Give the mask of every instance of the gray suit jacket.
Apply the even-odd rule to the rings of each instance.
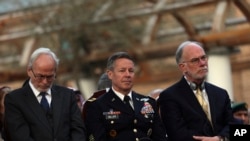
[[[81,116],[79,108],[77,106],[75,97],[73,91],[67,88],[59,86],[53,85],[51,89],[52,95],[52,99],[51,108],[50,112],[46,113],[44,112],[39,103],[28,83],[21,88],[13,91],[6,96],[5,101],[5,122],[6,124],[5,129],[9,136],[11,141],[85,141],[85,128]]]

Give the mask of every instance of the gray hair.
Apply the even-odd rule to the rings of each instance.
[[[187,46],[188,45],[194,43],[192,44],[196,44],[203,48],[201,43],[194,41],[186,41],[182,43],[178,46],[178,47],[176,51],[175,58],[176,56],[176,63],[179,64],[181,60],[183,52],[183,48]]]
[[[37,49],[32,53],[32,54],[28,63],[28,68],[32,68],[34,61],[42,54],[47,54],[51,56],[55,62],[56,64],[56,68],[57,68],[59,64],[59,60],[55,54],[55,53],[50,50],[49,48],[41,47]]]
[[[133,58],[126,52],[117,52],[113,54],[111,54],[113,55],[109,57],[107,64],[107,68],[108,70],[112,70],[114,66],[114,62],[118,59],[125,58],[130,60],[134,63],[135,63]]]

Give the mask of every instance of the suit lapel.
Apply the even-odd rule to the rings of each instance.
[[[63,105],[62,96],[52,87],[51,91],[52,95],[52,111],[53,115],[54,129],[55,130],[54,133],[57,133],[57,130],[61,130],[59,129],[58,128],[59,122],[61,117],[61,113],[63,109]]]
[[[189,103],[190,106],[191,104],[191,108],[192,106],[194,110],[198,112],[196,113],[199,113],[201,116],[206,118],[206,114],[203,110],[193,91],[190,87],[186,81],[184,77],[183,77],[181,81],[180,82],[179,88],[181,96],[179,97],[183,97],[183,99]]]
[[[215,125],[213,121],[214,121],[215,117],[216,116],[214,111],[216,110],[216,107],[213,106],[215,105],[214,102],[215,100],[213,94],[214,94],[214,90],[213,92],[212,88],[207,88],[209,87],[207,83],[205,83],[205,86],[208,98],[210,110],[211,119],[214,126]]]
[[[26,98],[25,97],[25,102],[34,114],[35,115],[37,116],[37,120],[38,118],[42,124],[47,128],[48,128],[48,131],[51,132],[51,129],[47,119],[46,114],[42,114],[40,113],[44,113],[44,112],[39,103],[33,92],[29,86],[30,85],[26,85],[25,84],[24,89],[26,89],[27,92],[24,94]]]

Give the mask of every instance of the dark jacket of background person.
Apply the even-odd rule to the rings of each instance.
[[[117,96],[115,94],[111,88],[109,92],[101,96],[96,100],[92,102],[87,110],[86,125],[87,129],[90,129],[95,141],[131,141],[136,138],[147,141],[153,140],[151,141],[166,141],[166,135],[165,130],[157,112],[156,101],[152,98],[148,97],[132,92],[133,101],[134,105],[134,111],[132,111],[126,107],[124,105],[123,101]],[[150,113],[142,113],[143,106],[148,103],[152,105],[154,112]]]
[[[0,141],[1,140],[3,139],[1,138],[3,134],[4,117],[5,110],[4,103],[5,96],[10,92],[11,92],[11,88],[7,86],[4,86],[0,88],[0,131],[1,135],[0,139],[1,137]]]
[[[54,85],[51,88],[53,100],[52,103],[52,108],[49,114],[43,114],[44,112],[41,108],[29,85],[25,85],[24,87],[13,91],[6,96],[5,103],[7,109],[6,112],[6,119],[10,136],[12,139],[12,141],[50,141],[79,141],[84,140],[84,135],[83,130],[84,128],[81,117],[75,115],[80,115],[80,111],[75,101],[75,96],[73,91],[66,88]],[[71,122],[73,124],[66,124]]]

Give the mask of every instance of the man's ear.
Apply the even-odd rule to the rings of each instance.
[[[32,69],[28,68],[26,70],[28,76],[31,77],[32,73],[31,75],[31,70]]]
[[[183,63],[179,63],[178,65],[179,69],[183,72],[185,71],[185,64]]]
[[[106,72],[109,79],[113,78],[112,77],[112,71],[111,70],[107,70]]]

